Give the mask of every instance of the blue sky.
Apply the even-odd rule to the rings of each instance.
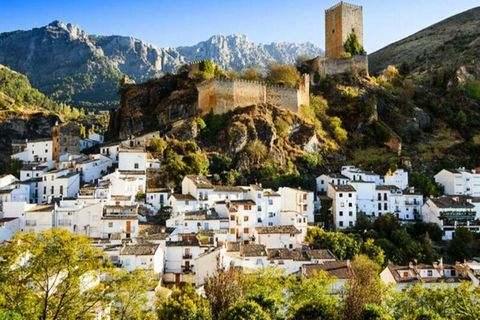
[[[284,41],[291,42],[312,42],[324,48],[324,10],[338,2],[327,0],[158,0],[69,0],[59,1],[33,0],[29,1],[17,0],[0,0],[0,32],[43,26],[54,20],[60,20],[77,24],[90,34],[110,35],[115,34],[133,36],[158,46],[168,46],[191,45],[206,39],[215,34],[228,34],[239,33],[246,34],[251,41],[267,43]],[[372,52],[394,41],[398,40],[447,17],[479,5],[478,0],[403,0],[399,1],[377,0],[356,0],[350,2],[364,6],[364,46],[368,52]]]

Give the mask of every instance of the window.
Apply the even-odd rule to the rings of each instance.
[[[351,221],[349,221],[349,226],[352,227],[353,226],[353,222]]]
[[[30,174],[28,173],[25,175],[28,177],[30,177]]]
[[[339,197],[343,197],[343,193],[339,193]]]
[[[249,232],[249,228],[247,227],[246,227],[243,229],[243,233],[246,234],[250,233]]]
[[[339,211],[339,216],[343,216],[343,211]]]
[[[385,211],[388,210],[388,206],[387,203],[384,203],[384,209]]]
[[[432,270],[428,270],[427,273],[428,277],[432,277],[433,275],[433,274]]]
[[[60,188],[60,194],[63,195],[63,185],[61,185]]]
[[[108,225],[109,228],[113,228],[113,222],[109,222]]]
[[[342,227],[343,227],[343,221],[339,221],[339,226]]]
[[[350,199],[352,197],[352,193],[349,193],[348,196]]]
[[[324,184],[324,180],[321,180],[321,184]]]
[[[307,211],[308,209],[308,205],[304,204],[303,207],[303,211]]]
[[[54,192],[54,186],[51,186],[51,193],[53,196]]]
[[[307,200],[307,194],[305,194],[307,193],[303,194],[303,200]]]
[[[44,186],[44,190],[43,193],[46,194],[47,192],[47,188],[48,187]]]
[[[387,193],[384,193],[384,201],[387,201]]]
[[[249,219],[249,217],[248,216],[244,216],[244,220],[246,223]]]
[[[351,211],[349,211],[349,216],[353,216],[353,212]]]
[[[349,203],[349,207],[353,207],[353,204],[351,203]]]
[[[160,203],[163,204],[164,202],[164,196],[162,193],[160,196]]]
[[[235,221],[235,215],[231,215],[230,218],[231,221]]]
[[[257,197],[259,200],[262,196],[261,193],[257,193]]]
[[[269,205],[273,205],[273,200],[271,199],[269,199],[268,202]]]
[[[381,201],[381,195],[382,194],[378,193],[378,199],[377,197],[378,201]]]
[[[257,205],[257,211],[260,211],[258,212],[262,211],[260,204],[258,207]]]
[[[378,210],[381,210],[381,203],[378,203]]]
[[[252,206],[247,204],[245,205],[244,206],[244,210],[251,210]]]
[[[235,234],[235,228],[230,228],[230,234]]]

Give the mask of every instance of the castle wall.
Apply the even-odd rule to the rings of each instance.
[[[302,104],[309,105],[309,75],[302,75],[302,82],[298,88],[282,86],[272,86],[258,82],[243,80],[215,79],[205,81],[197,86],[198,94],[198,109],[200,114],[205,114],[212,111],[216,114],[222,114],[238,107],[242,107],[264,103],[269,103],[287,108],[294,112],[298,112],[299,106]]]
[[[354,72],[362,74],[368,75],[368,55],[358,55],[350,58],[328,58],[318,57],[314,59],[312,64],[311,71],[312,73],[310,77],[312,81],[315,81],[315,72],[322,78],[331,75]]]

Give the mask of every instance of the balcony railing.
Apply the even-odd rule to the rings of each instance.
[[[193,272],[192,267],[193,266],[186,267],[188,266],[182,266],[182,272],[186,274]]]
[[[192,254],[188,254],[187,253],[183,254],[183,259],[192,259]]]
[[[26,226],[36,226],[37,224],[35,220],[26,220],[25,223]]]

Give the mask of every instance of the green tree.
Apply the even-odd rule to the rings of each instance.
[[[345,52],[349,53],[353,56],[354,55],[361,55],[365,53],[364,49],[363,48],[359,42],[357,36],[354,32],[353,32],[348,35],[346,40],[344,44],[344,48]]]
[[[157,303],[157,315],[159,320],[182,320],[186,319],[193,320],[211,320],[212,318],[211,311],[207,300],[196,294],[195,290],[192,286],[187,284],[180,289],[179,288],[175,288],[170,296],[164,297],[160,297]]]
[[[344,308],[344,319],[350,319],[354,320],[358,319],[367,304],[375,304],[379,305],[382,301],[383,295],[383,286],[378,274],[380,270],[379,266],[365,255],[357,255],[352,263],[352,268],[354,269],[355,277],[349,280],[345,287]]]
[[[270,320],[269,315],[263,310],[259,304],[254,301],[250,300],[240,300],[231,306],[223,312],[219,318],[221,320]]]
[[[214,318],[218,318],[224,310],[226,310],[236,302],[244,297],[244,285],[245,279],[242,273],[234,268],[230,268],[226,270],[217,265],[217,271],[211,276],[207,280],[204,286],[205,295],[210,304]]]
[[[300,81],[300,74],[296,68],[292,65],[285,65],[274,63],[269,66],[267,73],[267,81],[274,84],[280,84],[292,86],[297,86]]]
[[[255,302],[268,314],[271,319],[284,319],[284,307],[286,304],[285,288],[286,284],[284,273],[280,270],[272,268],[267,268],[265,269],[245,276],[244,289],[245,299],[250,300]]]
[[[375,244],[373,239],[368,239],[362,243],[361,252],[362,253],[369,257],[369,258],[380,266],[383,266],[385,262],[385,257],[384,252],[382,248]]]
[[[205,80],[213,78],[215,75],[216,65],[210,60],[204,60],[199,63],[199,71],[197,74],[198,77]]]
[[[240,77],[243,79],[253,81],[262,81],[263,79],[263,77],[260,69],[256,68],[246,68],[242,73]]]
[[[293,320],[330,320],[339,319],[338,310],[334,309],[327,305],[322,301],[311,301],[303,304],[295,310],[294,315],[290,318]]]
[[[256,139],[250,143],[246,146],[245,150],[250,160],[251,164],[255,165],[259,164],[265,160],[268,154],[268,150],[267,148],[260,140]]]
[[[19,314],[18,313],[3,309],[0,308],[0,320],[27,320],[24,318]]]
[[[422,172],[415,171],[410,174],[410,185],[416,188],[416,190],[426,196],[438,196],[442,195],[443,192],[439,188],[433,181],[421,173]]]
[[[329,232],[317,227],[309,228],[307,232],[306,241],[310,244],[315,248],[325,249],[329,249],[339,260],[351,259],[360,252],[361,244],[351,236],[347,234],[336,232]]]
[[[38,233],[17,233],[11,241],[0,247],[0,308],[4,308],[18,313],[29,319],[85,319],[89,317],[89,311],[98,306],[103,302],[108,292],[103,284],[95,285],[93,280],[97,278],[102,268],[102,252],[95,248],[91,247],[91,240],[85,237],[77,236],[62,229],[53,229]]]
[[[156,284],[152,273],[142,270],[136,270],[131,273],[124,269],[119,269],[110,272],[108,279],[109,287],[111,291],[110,297],[113,302],[113,308],[111,316],[112,320],[133,320],[140,319],[151,320],[155,319],[155,314],[153,310],[148,309],[148,298],[147,294],[149,290],[153,290]]]
[[[454,237],[450,242],[447,249],[450,256],[456,261],[462,261],[465,259],[471,259],[474,252],[474,247],[478,244],[472,232],[466,228],[462,227],[457,227],[455,230]]]
[[[393,318],[389,311],[384,306],[375,304],[365,304],[363,309],[359,317],[359,320],[393,320]]]

